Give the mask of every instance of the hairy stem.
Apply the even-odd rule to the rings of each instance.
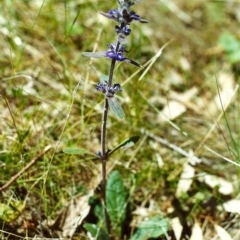
[[[106,151],[106,130],[108,113],[109,107],[107,98],[105,98],[104,108],[103,113],[102,120],[101,139],[102,159],[101,157],[102,163],[102,190],[103,204],[105,219],[106,226],[109,234],[110,234],[111,230],[110,222],[109,217],[107,212],[106,203],[106,165],[108,158],[108,151]],[[114,59],[112,59],[109,75],[108,82],[108,88],[111,87],[113,78],[114,68],[115,68],[116,60]],[[116,48],[116,50],[117,52],[120,45],[120,43],[118,41]]]
[[[102,123],[101,136],[101,140],[102,156],[102,160],[103,160],[107,161],[108,155],[107,157],[106,146],[106,128],[107,122],[108,110],[109,108],[107,99],[105,99],[104,109],[103,112]],[[110,69],[108,81],[108,87],[111,87],[112,83],[114,70],[116,62],[115,58],[114,60],[113,58],[111,64]],[[116,51],[118,51],[120,44],[118,41],[116,48]],[[106,170],[105,171],[106,173]]]

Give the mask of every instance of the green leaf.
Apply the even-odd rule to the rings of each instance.
[[[240,61],[240,41],[231,34],[229,33],[225,33],[223,34],[222,34],[219,40],[219,43],[224,49],[226,51],[228,60],[232,63],[236,63]]]
[[[92,237],[91,239],[94,238],[96,240],[110,240],[110,239],[108,235],[105,231],[96,225],[94,224],[84,224],[83,227],[90,233]]]
[[[122,147],[127,148],[129,148],[135,145],[140,138],[140,136],[133,136],[125,140],[116,147],[111,151],[110,151],[109,155],[111,155],[112,154],[120,148]]]
[[[119,172],[117,171],[113,171],[109,176],[107,183],[106,192],[106,203],[107,209],[111,222],[112,228],[112,232],[113,232],[120,237],[122,229],[122,225],[126,217],[126,205],[127,193],[123,183],[122,178]]]
[[[95,157],[95,155],[91,153],[84,150],[85,149],[73,148],[67,148],[62,151],[65,153],[70,154],[81,155],[85,154],[94,155]]]
[[[228,33],[224,33],[220,36],[219,43],[222,47],[223,47],[225,51],[229,52],[233,52],[240,49],[240,43],[232,34]]]
[[[152,238],[157,238],[163,235],[167,235],[166,234],[170,227],[168,220],[160,216],[156,216],[152,218],[145,221],[140,224],[138,229],[136,233],[129,239],[132,240],[146,240]]]
[[[235,51],[230,53],[227,55],[228,59],[231,63],[239,63],[240,61],[240,47],[239,49]]]
[[[111,96],[113,97],[107,97],[108,103],[111,110],[114,114],[116,116],[120,119],[123,119],[125,116],[124,112],[121,106],[118,102],[115,97]]]
[[[108,82],[109,77],[107,75],[101,74],[99,78],[100,82],[104,84],[107,82]]]

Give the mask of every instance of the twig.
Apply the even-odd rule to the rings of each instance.
[[[194,161],[194,163],[201,163],[203,160],[195,156],[191,153],[186,152],[186,151],[179,147],[173,144],[168,142],[167,140],[157,136],[147,130],[142,130],[143,134],[144,133],[148,136],[152,138],[158,142],[172,149],[182,155]]]
[[[50,150],[52,146],[50,145],[46,147],[45,148],[45,149],[35,157],[20,171],[15,175],[13,176],[12,177],[8,182],[1,187],[0,188],[0,192],[6,189],[15,181],[26,171],[40,159],[44,154]]]
[[[193,160],[194,163],[199,163],[204,162],[204,163],[209,165],[209,163],[204,159],[199,158],[194,155],[192,154],[194,153],[189,153],[184,150],[181,148],[173,144],[168,142],[167,140],[157,136],[147,130],[143,129],[142,132],[151,138],[152,138],[158,142],[170,148],[189,159]],[[223,156],[219,154],[210,148],[208,146],[204,145],[204,148],[210,152],[221,158],[226,161],[239,167],[240,167],[240,164],[235,162],[230,159]]]

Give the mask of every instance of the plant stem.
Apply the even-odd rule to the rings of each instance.
[[[106,153],[106,128],[107,122],[108,110],[109,108],[107,98],[105,100],[103,114],[102,121],[101,138],[102,157],[102,159],[106,161],[108,157]],[[108,81],[108,88],[111,87],[112,83],[113,75],[116,62],[115,58],[114,60],[113,58],[111,64],[110,69]],[[118,41],[116,48],[116,51],[118,51],[120,44]],[[106,173],[106,170],[105,171]]]
[[[109,234],[111,230],[109,217],[107,212],[106,203],[106,166],[108,155],[107,157],[106,146],[106,128],[108,112],[109,107],[108,104],[107,98],[105,98],[104,108],[102,120],[101,140],[102,150],[102,159],[101,157],[102,165],[102,191],[103,205],[104,217],[107,230]]]
[[[106,130],[108,113],[109,107],[107,98],[105,98],[103,114],[102,119],[101,138],[101,142],[102,156],[101,158],[102,162],[102,191],[104,214],[106,226],[107,230],[110,235],[111,231],[111,228],[110,223],[109,216],[107,212],[106,201],[106,174],[107,176],[106,169],[106,165],[108,158],[108,151],[106,151]],[[108,84],[108,88],[111,87],[112,83],[114,70],[115,68],[116,61],[117,60],[113,59],[112,60],[110,68],[109,76],[107,86]],[[120,44],[118,41],[116,48],[116,51],[118,51]]]

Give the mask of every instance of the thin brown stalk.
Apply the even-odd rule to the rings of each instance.
[[[46,147],[45,148],[45,149],[30,161],[23,169],[13,176],[11,178],[8,182],[1,187],[0,188],[0,192],[7,189],[10,185],[14,183],[19,177],[31,167],[47,152],[53,147],[50,145]]]

